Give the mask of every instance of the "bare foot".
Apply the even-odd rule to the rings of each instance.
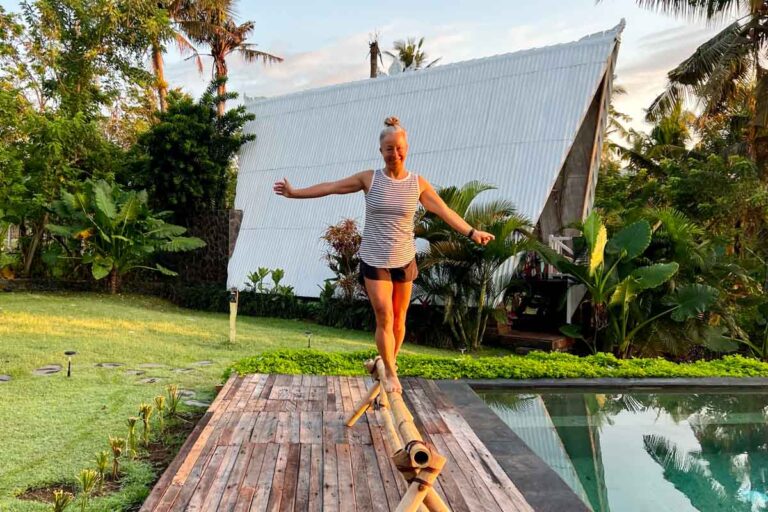
[[[387,385],[385,388],[388,393],[402,393],[402,386],[397,375],[396,371],[392,371],[388,370],[387,373]]]

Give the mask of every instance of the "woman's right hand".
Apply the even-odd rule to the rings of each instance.
[[[291,198],[294,197],[294,190],[286,178],[283,178],[281,181],[275,182],[273,189],[276,194],[281,195],[287,198]]]

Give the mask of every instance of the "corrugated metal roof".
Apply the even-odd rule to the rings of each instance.
[[[281,268],[286,271],[285,283],[293,285],[300,296],[317,296],[323,280],[332,276],[323,258],[324,248],[320,238],[326,228],[344,218],[356,218],[362,227],[364,216],[364,194],[291,201],[273,194],[273,183],[284,176],[297,187],[339,179],[359,171],[383,166],[378,149],[378,135],[387,116],[397,115],[409,134],[408,169],[423,175],[436,186],[461,185],[473,179],[493,184],[499,189],[482,194],[481,200],[512,199],[520,212],[535,221],[540,214],[588,108],[608,67],[623,26],[588,36],[576,42],[473,60],[397,75],[321,88],[248,103],[247,107],[257,118],[244,128],[257,138],[241,150],[235,207],[244,211],[242,226],[229,267],[228,285],[243,288],[249,273],[260,267]]]

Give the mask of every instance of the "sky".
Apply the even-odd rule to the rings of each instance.
[[[618,58],[616,82],[626,88],[627,94],[614,100],[617,109],[633,117],[632,127],[643,128],[644,110],[664,88],[667,72],[695,51],[696,47],[719,31],[730,19],[715,25],[701,21],[675,18],[666,14],[641,8],[632,0],[539,0],[535,2],[515,0],[388,0],[379,2],[298,0],[271,2],[240,0],[235,7],[239,21],[252,20],[256,27],[249,42],[258,44],[258,49],[283,57],[284,63],[264,66],[260,63],[248,64],[235,55],[228,62],[230,73],[228,89],[250,96],[273,96],[321,86],[366,79],[369,73],[368,42],[371,34],[378,33],[381,49],[391,49],[394,40],[425,36],[424,49],[431,58],[440,57],[443,64],[576,40],[586,35],[612,28],[624,18],[626,23]],[[211,78],[210,59],[205,60],[205,72],[200,75],[192,61],[183,59],[172,47],[166,57],[166,78],[172,85],[198,96]],[[0,0],[0,5],[11,11],[18,10],[18,0]],[[385,57],[385,70],[391,59]]]

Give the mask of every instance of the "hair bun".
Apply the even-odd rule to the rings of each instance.
[[[386,118],[384,122],[385,126],[392,126],[390,127],[400,126],[400,122],[398,118],[394,116],[389,116],[391,117]]]

